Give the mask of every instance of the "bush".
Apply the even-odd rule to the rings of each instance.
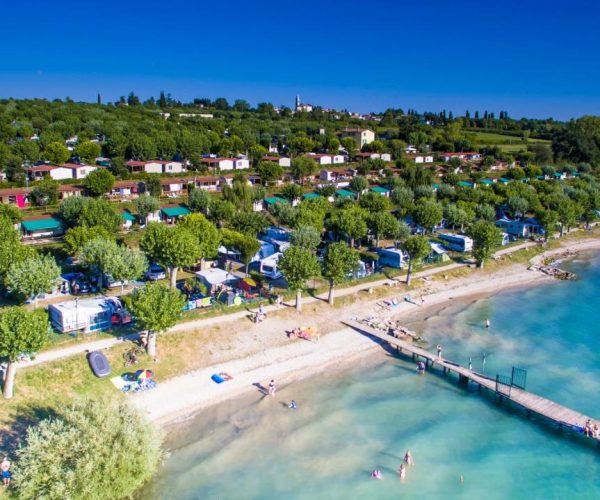
[[[111,498],[119,499],[129,497],[146,481],[152,476],[163,456],[160,432],[148,423],[124,401],[106,400],[87,400],[64,410],[57,417],[44,420],[37,426],[28,428],[26,442],[18,450],[14,472],[19,499],[82,499],[91,500]]]

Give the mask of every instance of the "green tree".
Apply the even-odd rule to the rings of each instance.
[[[483,203],[484,204],[479,204],[475,206],[474,211],[475,209],[476,218],[486,220],[492,222],[494,222],[496,218],[496,211],[492,205]]]
[[[366,236],[368,229],[366,221],[367,215],[364,210],[358,207],[352,206],[351,207],[337,212],[334,217],[334,224],[338,231],[349,238],[350,247],[354,247],[355,241],[361,239]]]
[[[443,208],[439,203],[428,200],[421,200],[415,204],[413,211],[413,216],[416,223],[424,228],[428,231],[432,232],[434,227],[441,222],[443,215]]]
[[[211,203],[209,215],[209,219],[213,221],[218,227],[224,227],[230,224],[234,217],[236,212],[236,207],[232,202],[220,200],[215,200]]]
[[[351,137],[346,137],[341,139],[341,142],[340,140],[342,146],[346,151],[349,157],[349,158],[353,159],[357,151],[358,147],[358,146],[355,140]]]
[[[114,268],[118,266],[119,252],[118,247],[115,241],[97,237],[85,243],[80,253],[82,262],[87,266],[96,270],[98,274],[98,287],[101,291],[103,287],[103,280],[104,274],[111,275]]]
[[[352,178],[349,185],[350,189],[356,192],[359,200],[363,192],[368,188],[369,184],[367,178],[361,175],[359,175]]]
[[[123,294],[125,281],[132,281],[140,278],[144,275],[148,268],[148,262],[144,253],[138,250],[129,248],[124,246],[118,246],[114,261],[111,265],[110,274],[116,280],[121,282],[121,294]]]
[[[148,223],[148,216],[153,213],[160,209],[160,203],[158,199],[146,193],[142,193],[134,202],[134,206],[140,218],[146,226]]]
[[[298,157],[294,158],[291,164],[291,171],[295,178],[303,184],[306,177],[312,175],[317,172],[318,166],[314,159],[307,157]]]
[[[186,216],[179,221],[178,224],[189,230],[197,239],[200,247],[200,259],[202,263],[207,259],[213,258],[217,256],[219,246],[221,242],[221,235],[215,225],[212,223],[201,214],[195,213]]]
[[[452,203],[447,205],[444,209],[444,217],[447,223],[454,228],[459,227],[462,231],[464,227],[470,220],[469,216],[465,210],[459,207],[455,204]]]
[[[366,219],[367,225],[371,231],[375,238],[375,247],[379,248],[379,240],[382,238],[396,238],[400,236],[401,228],[399,221],[389,212],[384,211],[380,212],[373,212],[368,215]]]
[[[91,227],[79,226],[67,230],[64,237],[66,250],[69,255],[75,256],[82,250],[86,243],[97,238],[101,238],[107,240],[114,240],[115,236],[103,227]]]
[[[383,212],[389,210],[390,203],[388,198],[377,193],[369,192],[361,197],[359,201],[359,205],[363,208],[372,213]]]
[[[190,191],[188,195],[188,200],[187,204],[190,209],[194,212],[199,212],[205,215],[207,215],[209,211],[211,204],[212,199],[210,194],[205,190],[196,188]]]
[[[523,197],[519,196],[509,196],[508,201],[508,205],[510,209],[512,214],[514,218],[519,218],[523,217],[529,208],[529,203],[527,199]]]
[[[101,150],[100,145],[94,142],[88,141],[84,141],[76,145],[74,151],[75,155],[81,158],[85,163],[90,164],[94,164],[96,158],[100,156]]]
[[[548,237],[554,232],[558,223],[559,217],[557,212],[553,210],[543,210],[537,214],[537,219],[544,230],[544,237],[545,241],[548,241]]]
[[[406,239],[402,245],[403,250],[405,251],[409,258],[409,265],[407,273],[407,286],[410,286],[411,282],[413,266],[415,262],[418,262],[429,255],[431,252],[431,247],[426,237],[417,235],[415,236],[411,236]]]
[[[34,203],[38,206],[44,207],[45,206],[56,204],[58,200],[58,190],[59,184],[57,180],[47,177],[36,183],[31,191],[30,195]]]
[[[9,220],[14,224],[19,223],[22,219],[22,215],[20,209],[15,206],[16,205],[3,203],[0,206],[0,218],[5,218]]]
[[[172,327],[181,318],[186,300],[185,296],[176,288],[167,286],[159,282],[147,283],[144,287],[136,288],[126,300],[127,308],[135,318],[138,325],[144,330],[148,330],[149,334],[147,348],[148,355],[152,357],[156,356],[156,335]]]
[[[414,202],[414,194],[411,188],[405,187],[396,187],[392,192],[391,197],[392,201],[399,209],[401,215],[404,216],[408,213]]]
[[[7,272],[12,265],[35,255],[35,251],[30,246],[22,245],[19,234],[16,230],[12,221],[4,217],[0,217],[0,280],[3,282]]]
[[[7,307],[0,310],[0,356],[6,358],[8,362],[4,381],[3,392],[4,397],[8,399],[13,397],[14,384],[18,360],[21,354],[37,352],[44,346],[48,339],[50,328],[46,312],[42,310],[32,312],[20,307]]]
[[[560,224],[560,237],[562,238],[566,228],[567,232],[572,226],[576,224],[577,218],[581,215],[582,211],[581,206],[574,202],[566,198],[561,201],[558,207],[558,220]]]
[[[114,186],[115,178],[106,168],[98,168],[85,177],[83,181],[83,185],[90,194],[96,197],[101,196],[110,192]]]
[[[145,182],[146,191],[152,196],[156,198],[160,197],[162,193],[162,188],[159,175],[155,174],[150,174]]]
[[[336,242],[327,246],[322,263],[322,276],[328,280],[329,284],[328,304],[333,305],[334,301],[334,286],[346,280],[350,274],[356,272],[359,266],[359,259],[358,252],[342,242]]]
[[[241,236],[238,240],[236,244],[236,248],[240,253],[242,261],[245,266],[245,273],[248,277],[248,266],[252,259],[260,249],[261,245],[257,238],[249,234],[241,234]]]
[[[90,199],[84,204],[76,222],[80,225],[87,227],[102,227],[112,233],[118,232],[121,226],[122,220],[120,215],[116,213],[113,207],[109,201],[102,199]]]
[[[86,399],[67,408],[58,408],[58,413],[28,428],[24,444],[18,450],[15,468],[18,496],[21,500],[48,499],[69,499],[76,500],[108,498],[130,498],[145,482],[151,478],[165,455],[161,448],[162,434],[157,427],[151,425],[123,399]]]
[[[191,266],[197,263],[201,256],[201,248],[196,235],[192,234],[189,229],[182,225],[178,225],[174,228],[170,228],[158,223],[150,223],[140,241],[140,247],[148,257],[154,261],[167,267],[170,275],[170,287],[175,288],[177,280],[177,272],[179,268],[184,267]]]
[[[288,183],[283,187],[281,191],[281,195],[293,203],[294,201],[299,199],[303,194],[303,189],[298,185],[294,183]]]
[[[231,223],[231,227],[238,232],[255,237],[261,232],[269,227],[270,223],[266,216],[261,213],[254,212],[238,211],[235,215]]]
[[[70,152],[64,144],[60,142],[51,142],[45,147],[44,152],[44,158],[48,161],[55,165],[59,165],[64,164],[68,160],[70,156]]]
[[[492,254],[494,248],[500,244],[502,234],[500,230],[491,222],[483,220],[478,220],[470,226],[468,233],[473,240],[473,254],[480,268],[484,268],[484,263]]]
[[[308,250],[295,246],[290,246],[283,254],[278,263],[278,267],[281,271],[290,289],[296,291],[296,309],[299,313],[302,308],[302,291],[306,286],[306,282],[310,279],[318,276],[320,271],[319,263],[315,255]]]
[[[91,201],[88,197],[72,196],[64,199],[59,206],[58,214],[68,227],[74,227],[78,225],[80,215],[84,207]]]
[[[13,263],[9,269],[5,281],[6,287],[13,293],[22,298],[28,298],[33,297],[34,301],[34,308],[37,307],[37,299],[39,294],[44,293],[49,293],[58,286],[61,272],[54,258],[49,255],[36,255],[24,260]]]
[[[321,234],[315,227],[309,226],[300,226],[291,233],[291,244],[307,250],[315,251],[321,242]]]
[[[274,161],[259,161],[256,167],[256,171],[260,176],[262,182],[266,185],[279,179],[283,174],[283,169],[278,162]]]

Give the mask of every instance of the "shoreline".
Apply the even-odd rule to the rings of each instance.
[[[314,376],[328,370],[351,366],[353,362],[381,350],[380,344],[352,329],[339,324],[339,328],[322,336],[318,343],[299,340],[273,347],[268,347],[248,356],[233,359],[172,378],[159,384],[153,391],[132,395],[129,401],[151,420],[165,427],[190,419],[203,410],[235,398],[255,392],[260,395],[260,385],[265,386],[273,378],[280,388],[296,381]],[[531,287],[554,281],[551,277],[519,264],[491,275],[471,275],[464,278],[451,279],[446,282],[424,282],[436,290],[425,294],[425,307],[402,301],[396,307],[377,314],[382,319],[393,319],[411,323],[438,313],[458,300],[478,299],[492,296],[511,289]],[[591,251],[600,249],[600,240],[588,240],[562,248],[551,250],[535,257],[532,261],[569,253]],[[210,378],[213,373],[227,372],[233,376],[233,380],[220,384],[214,383]],[[351,316],[340,310],[336,318],[343,319]],[[272,320],[271,328],[277,328],[277,317]],[[376,305],[374,300],[365,311]]]

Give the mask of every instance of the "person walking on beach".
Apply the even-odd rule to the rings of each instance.
[[[414,461],[411,453],[410,450],[407,450],[404,457],[404,462],[407,466],[411,466],[414,465]]]
[[[268,395],[273,396],[275,395],[276,389],[276,388],[274,380],[271,380],[268,387]]]
[[[437,344],[436,348],[437,352],[437,360],[441,362],[442,358],[442,348],[440,344]]]
[[[3,460],[0,464],[0,469],[2,477],[3,482],[3,486],[8,487],[10,484],[11,478],[11,474],[10,470],[11,464],[7,456],[4,456]]]

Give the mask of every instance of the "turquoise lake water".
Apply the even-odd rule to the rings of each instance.
[[[139,498],[217,499],[335,499],[452,498],[476,499],[533,498],[549,499],[600,498],[600,451],[520,413],[497,406],[494,399],[460,387],[452,377],[446,379],[430,374],[417,376],[413,363],[382,354],[357,364],[347,371],[328,377],[312,378],[282,389],[274,399],[251,395],[243,402],[215,407],[176,427],[167,443],[173,452],[155,479],[141,494]],[[512,365],[527,369],[527,389],[600,419],[600,255],[563,264],[582,278],[573,282],[551,282],[535,288],[507,292],[473,302],[458,302],[415,325],[434,346],[440,342],[445,357],[467,365],[471,356],[474,370],[482,371],[482,353],[486,353],[485,374],[510,374]],[[401,484],[396,472],[406,449],[410,449],[416,461]],[[383,472],[384,480],[371,480],[368,473],[376,467]],[[294,411],[283,405],[293,397],[300,407]],[[484,329],[485,318],[491,319],[491,329]]]

